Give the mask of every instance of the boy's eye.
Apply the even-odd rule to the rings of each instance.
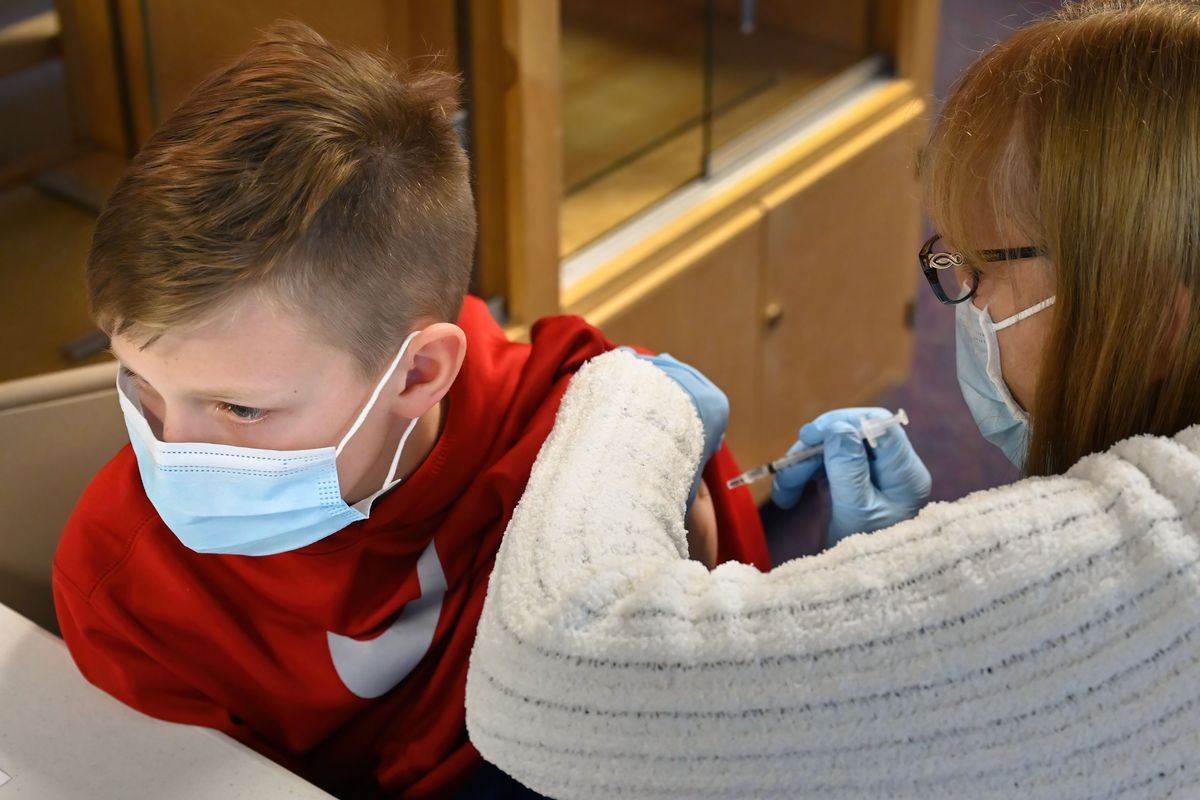
[[[265,410],[228,403],[220,403],[220,408],[224,411],[242,422],[252,422],[260,420],[267,414]]]

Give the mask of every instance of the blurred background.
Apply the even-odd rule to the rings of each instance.
[[[83,269],[95,218],[128,160],[198,80],[242,51],[276,18],[299,19],[334,41],[386,52],[399,64],[450,70],[464,76],[461,132],[472,159],[481,230],[474,285],[515,339],[544,314],[580,313],[618,340],[670,352],[697,365],[726,389],[734,407],[728,441],[746,468],[784,453],[800,425],[822,411],[850,404],[905,407],[913,421],[908,433],[933,473],[935,499],[952,499],[1016,476],[1002,455],[979,437],[954,380],[953,312],[937,303],[917,272],[916,251],[926,235],[915,177],[916,154],[953,79],[984,49],[1055,3],[1010,0],[354,0],[0,0],[0,338],[0,511],[0,600],[52,626],[46,581],[57,533],[86,481],[125,439],[112,388],[113,365],[88,317]],[[756,485],[776,562],[819,550],[824,525],[819,487],[790,513],[773,508]]]

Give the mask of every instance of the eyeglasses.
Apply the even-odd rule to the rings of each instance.
[[[952,305],[961,303],[969,299],[975,294],[978,284],[978,271],[967,265],[962,254],[957,252],[934,251],[934,247],[941,238],[940,234],[936,234],[923,245],[918,255],[921,268],[939,302]],[[995,249],[979,251],[983,260],[990,263],[1034,258],[1044,255],[1044,251],[1035,247]]]

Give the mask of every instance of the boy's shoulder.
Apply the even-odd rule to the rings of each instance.
[[[135,455],[131,446],[126,445],[93,477],[69,518],[59,542],[54,559],[54,570],[85,595],[90,595],[96,585],[126,557],[139,536],[159,519],[142,486]]]
[[[505,331],[494,319],[483,301],[473,296],[466,299],[459,321],[467,337],[467,364],[461,377],[468,383],[491,384],[492,402],[539,396],[538,388],[546,389],[572,374],[589,359],[615,347],[602,332],[577,315],[562,315],[546,317],[534,323],[529,331],[527,342],[511,341]]]
[[[529,342],[513,341],[493,315],[487,303],[477,296],[468,295],[464,301],[457,324],[466,332],[469,345],[480,346],[491,349],[506,349],[532,346],[544,350],[553,350],[561,352],[565,360],[570,361],[572,354],[612,349],[614,346],[601,331],[577,315],[565,314],[544,317],[534,322],[529,329]]]

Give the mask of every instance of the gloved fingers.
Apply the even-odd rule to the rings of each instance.
[[[871,407],[836,409],[822,414],[801,428],[798,440],[788,452],[792,453],[796,450],[822,444],[834,425],[840,423],[853,424],[856,428],[864,418],[881,418],[891,415],[886,409]]]
[[[821,454],[817,455],[787,467],[776,474],[776,482],[787,488],[802,486],[810,481],[822,467],[822,461]],[[789,455],[798,451],[808,449],[801,439],[788,450]]]
[[[878,502],[877,490],[872,480],[872,466],[858,428],[864,418],[875,419],[888,417],[892,412],[880,407],[854,407],[833,410],[826,412],[801,428],[798,440],[788,452],[823,444],[825,448],[823,458],[815,458],[790,467],[777,475],[772,490],[772,499],[783,508],[790,508],[798,501],[804,487],[823,468],[829,481],[834,506],[846,509],[866,509]]]
[[[822,468],[822,460],[819,456],[799,462],[777,473],[772,488],[772,499],[779,506],[786,509],[794,506],[802,494],[805,486],[813,479]],[[801,428],[797,440],[787,452],[788,455],[822,443],[824,439],[824,431],[809,423]]]
[[[706,462],[718,450],[728,425],[730,409],[727,397],[719,387],[698,370],[665,353],[654,356],[637,353],[629,348],[618,348],[627,351],[652,364],[674,381],[690,398],[704,428],[704,447],[702,461]]]
[[[799,450],[818,445],[823,443],[826,435],[826,429],[814,422],[803,425],[798,434],[798,439],[788,451],[789,455]]]
[[[838,508],[851,509],[866,512],[877,504],[876,489],[872,482],[870,463],[857,425],[846,421],[837,421],[829,424],[824,446],[823,461],[829,484],[832,503],[836,513]]]
[[[776,474],[772,487],[772,500],[780,507],[786,509],[793,507],[799,500],[806,486],[820,470],[822,466],[822,458],[816,457],[791,466]]]
[[[668,354],[662,354],[649,360],[661,369],[688,393],[697,409],[705,426],[707,439],[711,441],[720,440],[727,428],[730,408],[727,396],[715,383],[702,373],[689,365],[675,359]]]
[[[888,428],[877,440],[874,450],[876,458],[871,464],[873,480],[882,492],[889,497],[898,491],[904,495],[903,500],[907,503],[923,504],[931,492],[931,479],[928,470],[913,447],[905,431],[900,426]]]
[[[674,357],[669,353],[664,352],[651,356],[637,353],[629,348],[618,348],[629,350],[642,359],[649,361],[668,373],[679,383],[686,383],[691,385],[716,387],[710,379],[694,367]]]

